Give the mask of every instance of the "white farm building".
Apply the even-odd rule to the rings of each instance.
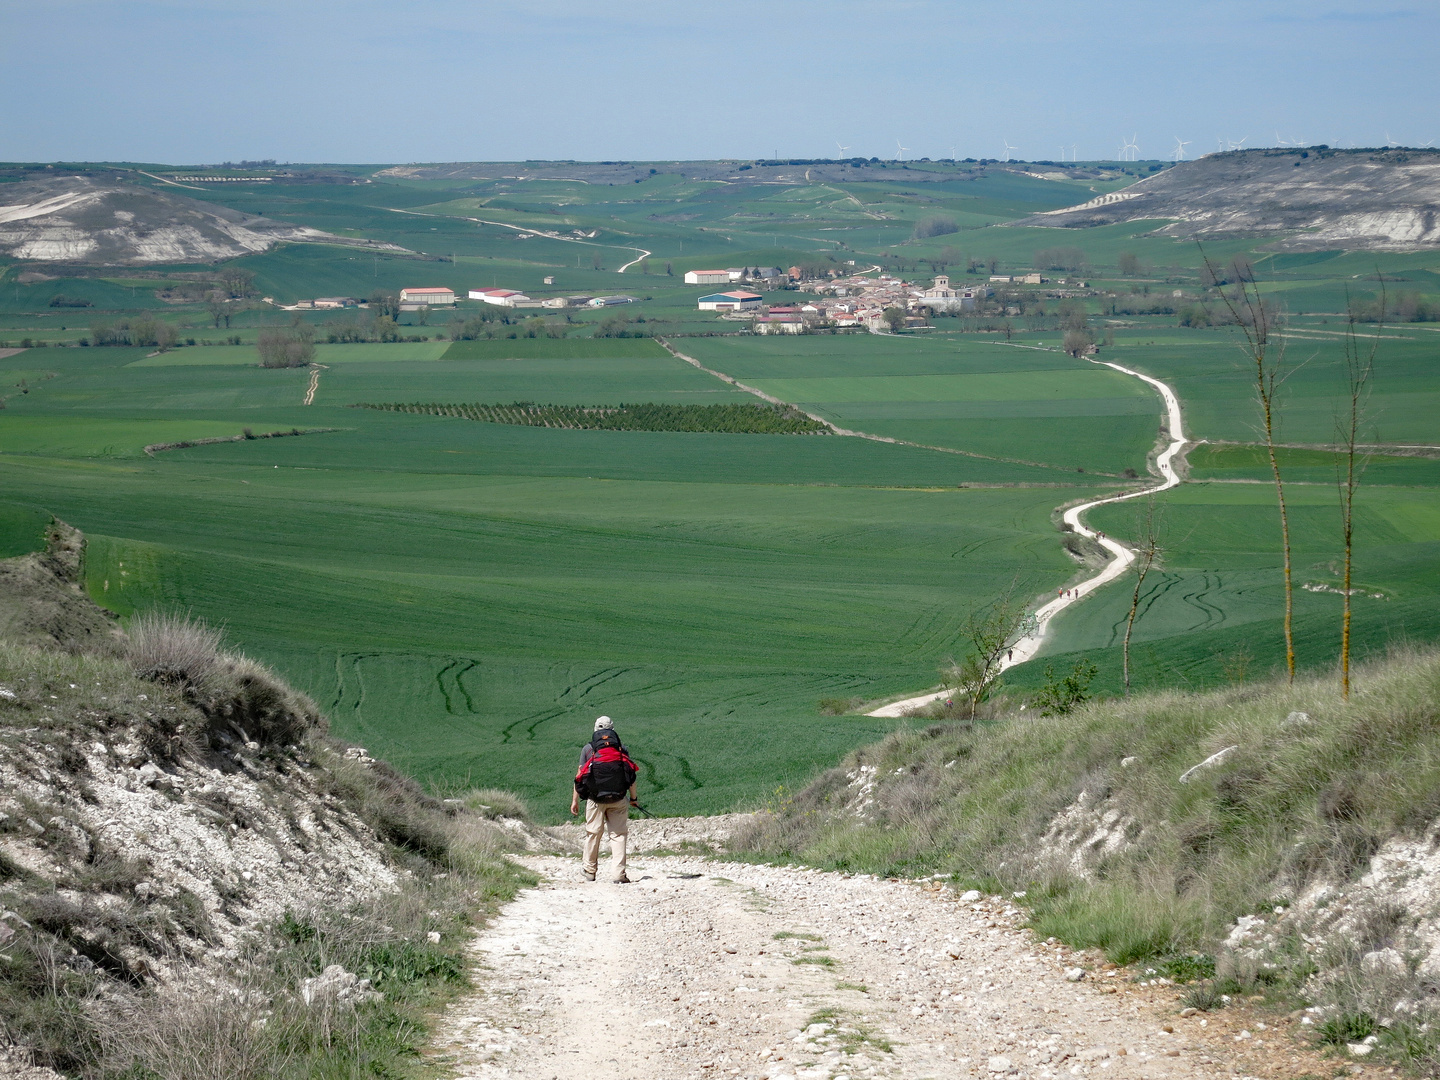
[[[399,297],[401,304],[412,304],[432,306],[453,305],[456,301],[456,295],[452,289],[441,287],[421,287],[419,288],[402,288]]]
[[[731,279],[728,270],[697,270],[687,271],[683,277],[686,284],[711,285],[716,284],[727,284]]]
[[[472,300],[478,300],[495,305],[512,307],[532,304],[530,297],[518,291],[498,288],[490,289],[470,289],[467,297]]]

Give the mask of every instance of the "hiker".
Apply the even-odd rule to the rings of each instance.
[[[601,716],[595,722],[592,739],[582,748],[579,767],[575,778],[570,811],[573,816],[578,814],[581,795],[586,798],[584,854],[582,871],[587,881],[596,881],[602,833],[610,833],[613,879],[617,883],[630,883],[626,871],[626,854],[629,806],[638,805],[635,785],[638,770],[629,757],[609,717]]]

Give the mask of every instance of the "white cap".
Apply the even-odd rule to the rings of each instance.
[[[595,720],[594,730],[598,731],[602,729],[613,729],[614,725],[613,720],[607,716],[601,716]]]

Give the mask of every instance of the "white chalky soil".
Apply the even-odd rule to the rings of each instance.
[[[1130,994],[1107,992],[1124,980],[1092,971],[1082,982],[1068,982],[1059,952],[1015,927],[1020,913],[1002,901],[961,902],[949,891],[928,891],[923,885],[780,867],[754,866],[683,856],[640,855],[631,858],[629,886],[608,883],[603,860],[599,884],[582,881],[578,859],[548,856],[521,859],[546,880],[511,903],[473,945],[479,990],[447,1012],[431,1052],[466,1078],[516,1077],[543,1080],[671,1080],[683,1077],[819,1080],[980,1076],[1029,1078],[1229,1076],[1185,1032],[1189,1025]],[[828,956],[832,965],[793,961]]]

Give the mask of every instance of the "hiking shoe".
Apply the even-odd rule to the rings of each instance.
[[[632,881],[628,877],[628,875],[622,873],[622,875],[614,879],[614,883],[621,884],[629,883]]]
[[[582,873],[585,880],[592,882],[596,881],[596,871],[586,869],[582,869]]]

